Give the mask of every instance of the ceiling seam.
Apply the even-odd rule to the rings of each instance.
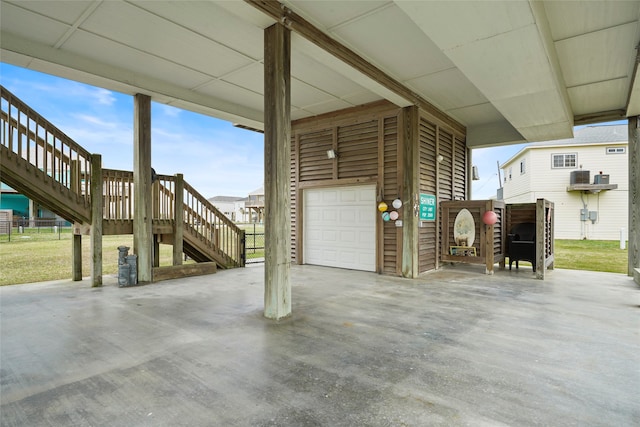
[[[76,20],[67,30],[63,36],[54,44],[53,48],[58,49],[62,47],[62,46],[71,36],[93,13],[102,3],[103,1],[102,0],[95,2],[91,3]]]
[[[623,76],[619,76],[607,79],[598,80],[596,81],[592,81],[585,83],[578,84],[570,86],[567,86],[567,90],[581,87],[586,86],[609,82],[613,81],[618,80],[628,79],[629,78],[628,74]]]
[[[171,20],[163,16],[142,7],[137,4],[132,3],[128,0],[125,0],[125,4],[126,3],[160,19],[161,19],[191,33],[199,36],[218,46],[233,52],[249,60],[254,61],[260,61],[260,59],[256,59],[251,57],[246,54],[218,41],[212,39],[206,35],[199,32],[191,29],[177,22]]]
[[[82,31],[121,46],[129,49],[133,51],[153,57],[185,69],[207,76],[212,79],[218,79],[218,76],[211,75],[207,72],[201,70],[186,66],[185,64],[176,62],[165,57],[146,51],[136,48],[130,45],[124,43],[102,35],[89,31],[85,29],[79,28],[78,31]]]
[[[341,28],[351,24],[378,13],[379,12],[391,7],[395,5],[392,1],[387,3],[357,16],[355,16],[349,19],[330,27],[326,27],[326,31],[332,33],[337,30]]]
[[[228,83],[234,84],[224,79],[230,76],[249,68],[257,64],[263,64],[263,60],[257,60],[250,63],[223,74],[222,76],[213,77],[209,80],[193,87],[189,90],[197,90],[214,82],[219,81],[224,81]],[[238,87],[242,87],[235,84],[234,85]]]
[[[637,19],[636,20],[630,21],[602,28],[584,33],[579,34],[572,36],[567,37],[560,39],[554,40],[555,43],[561,43],[569,40],[574,39],[580,38],[586,36],[600,32],[603,32],[621,27],[627,26],[631,24],[636,26],[638,23]]]

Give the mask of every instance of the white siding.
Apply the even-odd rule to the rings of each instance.
[[[592,144],[588,146],[564,145],[560,146],[530,147],[504,167],[507,171],[510,166],[513,170],[512,180],[504,182],[504,198],[506,203],[520,203],[533,202],[539,198],[544,198],[555,203],[555,238],[563,239],[619,240],[620,228],[627,228],[628,220],[628,154],[606,154],[607,147],[624,147],[628,144],[612,143],[614,144]],[[590,183],[593,183],[594,175],[601,171],[610,177],[609,184],[618,184],[618,189],[602,191],[596,194],[573,191],[567,191],[570,181],[570,172],[579,169],[581,164],[582,170],[590,170]],[[552,168],[552,154],[577,153],[577,168]],[[587,211],[597,211],[597,221],[580,221],[580,210],[586,206]],[[519,176],[521,158],[526,158],[526,172],[524,176]]]
[[[523,203],[535,201],[535,199],[531,199],[532,183],[532,174],[531,150],[526,150],[506,168],[503,195],[505,202],[510,203]],[[520,162],[525,160],[526,166],[526,170],[524,174],[520,174]],[[511,169],[511,176],[509,176],[509,169]]]

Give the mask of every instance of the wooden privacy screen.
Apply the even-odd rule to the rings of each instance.
[[[518,224],[523,223],[536,223],[536,277],[544,280],[547,268],[552,270],[554,265],[554,203],[544,199],[537,199],[536,203],[509,204],[506,208],[506,231],[507,233]]]
[[[504,201],[488,200],[475,201],[471,200],[463,201],[444,201],[440,203],[441,215],[441,261],[459,262],[486,265],[486,274],[493,274],[495,263],[500,263],[501,268],[504,268],[506,234],[505,211],[505,205]],[[475,226],[475,239],[472,245],[458,245],[454,240],[454,226],[457,215],[462,209],[467,209],[472,215]],[[482,216],[487,211],[492,211],[496,213],[497,221],[494,225],[487,225],[482,222]]]

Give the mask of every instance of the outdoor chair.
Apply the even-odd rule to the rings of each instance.
[[[515,260],[517,270],[519,267],[518,261],[522,260],[531,262],[534,273],[536,270],[536,227],[535,223],[519,223],[512,227],[507,237],[507,252],[509,259],[509,270],[512,270],[512,264]]]

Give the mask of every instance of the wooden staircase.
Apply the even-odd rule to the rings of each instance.
[[[99,163],[93,165],[91,154],[0,85],[0,138],[0,180],[19,192],[73,223],[74,234],[88,234],[91,224],[91,183],[92,169],[101,167]],[[244,231],[240,229],[179,176],[159,175],[153,186],[153,212],[152,227],[156,244],[163,243],[177,245],[176,236],[181,236],[182,251],[197,262],[215,262],[219,268],[241,267],[245,265],[244,244]],[[102,169],[102,235],[133,234],[133,172],[107,169]]]

